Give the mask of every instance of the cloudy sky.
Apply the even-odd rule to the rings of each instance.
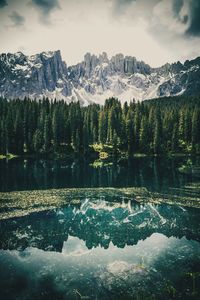
[[[159,66],[167,62],[182,61],[200,56],[200,0],[0,0],[0,52],[14,52],[21,51],[26,54],[33,54],[44,51],[60,49],[64,60],[70,65],[81,61],[86,52],[98,54],[104,51],[110,56],[117,53],[121,53],[134,56],[138,59],[143,60],[153,66]]]

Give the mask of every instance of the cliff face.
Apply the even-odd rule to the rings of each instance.
[[[95,102],[102,103],[109,97],[117,97],[122,101],[129,101],[133,99],[140,100],[166,96],[173,96],[182,94],[191,95],[200,95],[200,58],[196,58],[195,60],[187,61],[183,64],[179,62],[172,64],[168,63],[159,68],[153,68],[141,61],[139,61],[134,57],[118,54],[109,59],[105,52],[98,56],[87,53],[84,57],[83,61],[73,66],[67,66],[62,60],[60,51],[54,51],[44,52],[31,56],[27,56],[20,52],[13,54],[0,54],[0,95],[11,99],[16,98],[23,98],[26,96],[33,98],[41,98],[45,97],[61,99],[68,101],[79,101],[85,105]]]
[[[66,78],[67,72],[67,68],[66,63],[62,61],[60,51],[56,51],[54,52],[43,52],[43,53],[31,56],[25,56],[23,53],[19,52],[15,54],[2,54],[0,57],[0,94],[5,97],[12,98],[22,98],[26,96],[37,97],[45,96],[45,92],[53,92],[59,89],[63,96],[70,94],[70,88]]]

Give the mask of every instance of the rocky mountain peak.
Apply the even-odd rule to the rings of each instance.
[[[178,95],[182,94],[193,95],[200,95],[200,57],[184,63],[178,62],[171,64],[168,63],[159,68],[152,68],[143,61],[139,61],[133,56],[124,56],[121,52],[109,58],[105,51],[98,56],[90,53],[85,54],[83,61],[73,66],[67,66],[62,59],[60,50],[43,52],[35,55],[27,56],[21,52],[13,53],[4,53],[0,55],[0,96],[11,98],[23,98],[26,96],[33,98],[42,98],[46,96],[50,98],[64,99],[67,101],[79,101],[84,105],[95,102],[102,103],[109,97],[117,97],[122,101],[128,101],[133,99],[140,100],[148,99],[158,97]]]

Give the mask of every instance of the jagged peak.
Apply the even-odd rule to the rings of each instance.
[[[20,51],[13,53],[8,52],[6,53],[1,53],[0,56],[1,59],[9,59],[7,60],[14,59],[19,60],[27,58],[25,59],[32,61],[37,60],[37,59],[42,57],[43,58],[48,59],[53,57],[56,56],[61,58],[61,54],[60,50],[56,50],[54,51],[43,51],[43,52],[31,55],[27,55]]]
[[[60,56],[61,58],[61,51],[60,50],[56,50],[54,51],[44,51],[39,54],[42,56],[48,58],[50,58],[54,56]]]
[[[99,60],[103,62],[107,62],[108,60],[108,56],[106,52],[101,52],[103,53],[99,54]]]
[[[99,63],[104,62],[112,61],[116,59],[133,60],[137,62],[145,65],[151,67],[152,70],[157,70],[163,68],[169,68],[169,66],[187,66],[190,64],[194,65],[196,62],[196,64],[200,64],[200,57],[197,57],[193,59],[189,60],[187,60],[184,62],[177,61],[173,63],[166,63],[159,67],[153,67],[153,68],[142,60],[136,60],[138,59],[134,56],[129,55],[125,55],[121,53],[117,53],[114,55],[110,57],[108,56],[107,52],[104,51],[98,55],[88,52],[84,55],[84,57],[83,61],[89,60],[92,59],[97,59]],[[29,59],[33,59],[37,57],[41,57],[41,56],[48,59],[54,56],[60,56],[61,58],[61,52],[58,48],[57,50],[43,51],[39,53],[31,55],[27,55],[20,51],[14,52],[16,53],[6,52],[0,53],[0,58],[11,58],[11,57],[15,58],[26,57]]]
[[[112,56],[111,60],[112,58],[116,58],[123,59],[124,57],[124,55],[122,53],[118,53],[116,54],[113,56]]]
[[[59,98],[65,97],[68,102],[77,99],[83,103],[102,102],[108,97],[116,95],[121,101],[133,99],[141,100],[168,95],[174,95],[182,93],[200,93],[195,87],[191,90],[192,83],[186,81],[187,72],[195,72],[200,70],[200,57],[184,63],[178,62],[170,64],[168,63],[158,68],[152,68],[144,62],[138,60],[133,56],[119,53],[109,58],[106,52],[96,55],[89,52],[86,53],[82,62],[68,67],[62,60],[60,49],[52,51],[44,51],[34,55],[28,56],[20,51],[16,53],[7,53],[0,54],[0,93],[12,98],[19,97],[26,95],[33,95],[39,97],[42,95]],[[194,74],[199,77],[199,72]],[[182,81],[182,74],[184,77]]]
[[[23,52],[19,51],[18,52],[12,53],[8,52],[6,53],[2,53],[1,52],[0,57],[11,59],[10,58],[20,59],[18,58],[24,57],[22,58],[27,57]]]

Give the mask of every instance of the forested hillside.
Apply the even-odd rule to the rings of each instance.
[[[34,101],[29,99],[8,101],[7,99],[0,99],[0,154],[5,155],[9,153],[20,155],[29,154],[62,154],[79,156],[89,154],[93,149],[104,148],[110,149],[113,156],[123,156],[130,157],[134,154],[139,153],[151,154],[188,153],[200,154],[200,98],[196,97],[177,97],[173,98],[165,98],[146,101],[139,103],[122,104],[117,99],[111,98],[105,101],[105,106],[100,106],[95,104],[82,108],[78,102],[68,104],[63,101],[49,101],[47,98],[40,101]]]

